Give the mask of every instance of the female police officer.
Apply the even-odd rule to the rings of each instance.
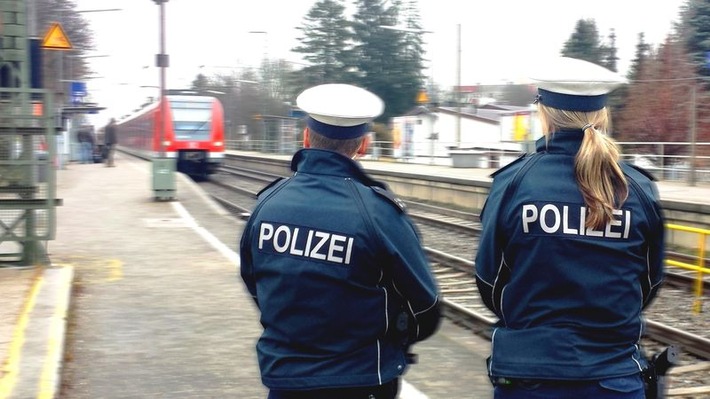
[[[262,192],[244,231],[240,245],[241,276],[260,309],[264,332],[256,345],[263,383],[270,389],[269,398],[290,399],[385,399],[397,397],[399,376],[406,370],[409,346],[433,334],[439,323],[438,292],[414,227],[404,212],[402,205],[382,184],[370,179],[352,159],[366,150],[369,122],[383,112],[383,103],[377,96],[361,88],[342,84],[326,84],[306,90],[297,99],[298,106],[309,114],[303,148],[292,159],[293,177],[273,184]]]
[[[655,295],[662,278],[664,226],[656,188],[649,174],[619,161],[619,151],[607,133],[610,128],[610,116],[605,104],[607,93],[623,83],[623,79],[610,71],[589,62],[562,57],[532,78],[538,82],[537,106],[544,137],[537,141],[537,151],[496,172],[489,196],[481,214],[483,230],[476,259],[477,282],[483,301],[500,318],[492,336],[492,354],[489,360],[489,372],[498,398],[644,398],[643,385],[640,373],[646,363],[638,348],[642,332],[642,311]]]

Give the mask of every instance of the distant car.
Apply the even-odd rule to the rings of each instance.
[[[646,169],[650,169],[657,168],[657,166],[650,156],[642,155],[637,155],[639,154],[635,155],[634,156],[632,163],[637,166],[639,166]]]
[[[653,156],[646,155],[636,154],[631,161],[631,163],[642,168],[650,173],[658,179],[663,178],[663,168],[657,166]]]

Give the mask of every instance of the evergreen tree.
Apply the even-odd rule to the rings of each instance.
[[[346,82],[352,82],[354,78],[350,70],[352,63],[350,42],[352,35],[348,22],[344,15],[345,7],[342,0],[319,0],[309,11],[304,20],[303,26],[297,27],[303,35],[298,39],[301,44],[292,50],[304,54],[304,58],[312,65],[302,69],[303,76],[301,84],[305,87],[321,83]]]
[[[209,85],[210,83],[208,79],[204,74],[200,73],[199,73],[192,82],[191,87],[192,90],[200,91],[204,91],[210,89]]]
[[[601,44],[601,50],[603,57],[601,65],[615,72],[619,71],[617,65],[619,58],[617,55],[616,41],[616,37],[615,30],[612,28],[609,37],[609,45]]]
[[[616,42],[616,35],[614,29],[612,29],[608,38],[609,44],[602,43],[597,29],[595,20],[591,19],[581,19],[577,23],[574,31],[563,47],[562,54],[563,56],[585,60],[604,67],[613,71],[617,71],[617,64],[618,60]],[[610,94],[608,102],[608,107],[615,113],[619,111],[624,105],[624,92],[617,90]]]
[[[688,0],[683,10],[682,15],[681,22],[685,38],[686,47],[691,59],[700,75],[710,78],[710,0]]]
[[[641,74],[641,69],[652,59],[651,46],[644,41],[645,36],[644,33],[639,33],[636,48],[635,55],[627,72],[627,76],[628,83],[638,79]],[[612,93],[609,103],[613,115],[622,115],[629,102],[629,88],[630,84],[623,85]]]
[[[409,71],[411,75],[416,77],[417,81],[423,84],[425,79],[423,72],[423,67],[425,50],[423,46],[424,42],[424,31],[420,21],[421,19],[418,7],[418,0],[408,0],[404,7],[403,16],[404,23],[408,31],[404,32],[406,48],[405,52],[406,56],[406,62],[405,66]]]
[[[577,23],[574,31],[568,40],[564,44],[562,52],[562,56],[585,60],[600,65],[604,65],[605,57],[607,52],[603,48],[600,39],[595,20],[593,19],[580,19]]]
[[[416,98],[423,85],[422,73],[423,51],[421,47],[421,33],[418,20],[418,13],[414,11],[414,3],[410,2],[405,12],[406,22],[411,32],[383,28],[383,26],[398,26],[403,2],[396,0],[356,0],[357,10],[354,16],[353,26],[355,43],[356,66],[358,74],[358,83],[381,97],[386,104],[385,113],[378,119],[383,120],[404,114],[416,104]]]
[[[643,32],[638,34],[638,42],[636,46],[635,54],[634,58],[631,63],[630,67],[627,73],[627,78],[630,80],[636,80],[640,73],[643,66],[650,58],[652,56],[651,51],[651,46],[645,42],[645,36]]]
[[[681,11],[681,21],[676,29],[680,41],[685,44],[686,54],[684,60],[692,65],[694,69],[695,82],[694,91],[686,90],[686,98],[691,91],[695,94],[693,111],[695,111],[697,141],[710,141],[710,93],[707,89],[710,89],[710,0],[687,0]],[[703,147],[698,149],[698,155],[710,155],[710,149]],[[683,75],[679,73],[676,75],[692,77],[687,72]],[[695,166],[707,167],[707,164]],[[686,140],[691,136],[687,134]],[[689,130],[694,127],[689,126]]]

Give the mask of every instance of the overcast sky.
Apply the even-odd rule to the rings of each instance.
[[[603,39],[615,28],[622,72],[627,68],[633,56],[639,33],[644,32],[647,44],[658,45],[671,31],[672,23],[678,21],[680,8],[687,0],[598,0],[591,2],[568,0],[498,0],[487,2],[472,0],[418,0],[423,28],[432,33],[425,33],[428,73],[443,88],[456,84],[457,58],[457,26],[461,25],[461,83],[465,85],[519,81],[525,77],[526,67],[538,60],[558,55],[579,19],[594,19]],[[167,72],[169,88],[187,87],[198,73],[230,72],[228,68],[255,66],[263,56],[298,62],[301,56],[290,51],[296,44],[299,33],[296,29],[316,0],[169,0],[166,4],[166,51],[171,59]],[[148,96],[157,94],[157,89],[143,86],[158,86],[160,74],[155,66],[155,54],[159,52],[159,7],[151,0],[75,0],[78,11],[121,8],[121,11],[91,12],[83,13],[95,35],[96,50],[90,54],[108,56],[89,59],[98,77],[87,83],[95,101],[109,108],[98,117],[97,125],[114,116],[118,117],[136,107]]]

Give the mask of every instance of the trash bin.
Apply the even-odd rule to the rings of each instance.
[[[154,196],[156,200],[166,200],[176,198],[176,184],[175,180],[176,160],[173,158],[154,158],[152,161],[153,186]]]
[[[379,146],[374,146],[376,147],[372,147],[371,153],[372,159],[377,160],[380,158],[380,154],[381,150]]]
[[[452,167],[457,168],[488,168],[489,166],[488,154],[484,151],[470,150],[451,150],[449,154],[452,160]]]

